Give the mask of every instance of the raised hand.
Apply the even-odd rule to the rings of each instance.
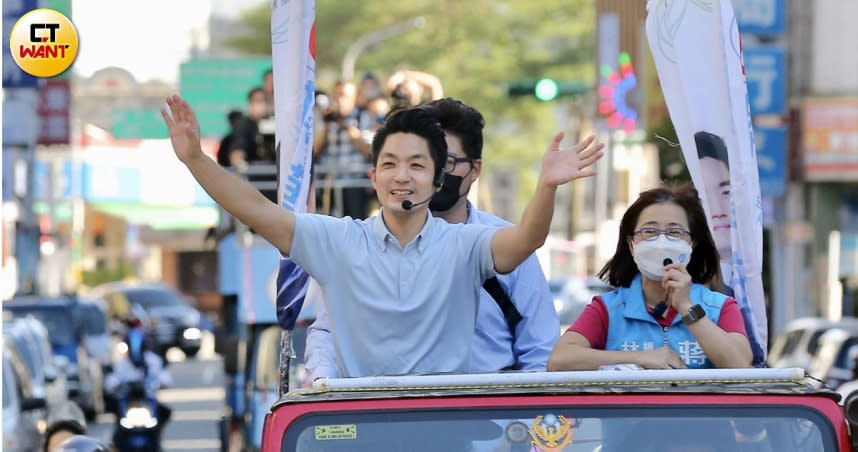
[[[685,266],[679,263],[672,263],[665,267],[665,273],[661,282],[662,286],[667,292],[667,297],[668,301],[676,311],[683,315],[690,309],[693,304],[690,299],[690,288],[692,283],[692,279]]]
[[[193,111],[187,102],[176,95],[165,98],[170,110],[170,114],[168,114],[165,108],[161,108],[161,114],[168,128],[170,139],[175,152],[178,158],[183,162],[187,162],[192,159],[204,155],[201,149],[200,142],[200,126]]]
[[[564,137],[564,133],[558,133],[553,139],[543,159],[540,177],[542,182],[550,186],[559,186],[576,179],[596,175],[596,170],[587,168],[600,159],[604,155],[601,151],[604,145],[595,141],[595,137],[591,136],[570,149],[560,149],[560,143]]]

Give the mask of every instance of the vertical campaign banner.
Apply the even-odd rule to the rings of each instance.
[[[311,172],[313,133],[313,113],[315,86],[315,0],[273,0],[271,11],[271,28],[275,118],[276,129],[275,134],[278,163],[278,202],[283,208],[297,212],[306,211]],[[289,331],[293,328],[304,301],[309,280],[309,276],[289,259],[281,255],[277,280],[276,308],[278,321],[284,332],[281,338],[281,380],[279,388],[281,394],[289,391],[289,364],[294,355]]]
[[[743,314],[756,366],[765,362],[767,338],[767,316],[762,285],[762,207],[758,170],[740,37],[736,18],[730,0],[693,0],[681,1],[649,0],[647,7],[646,33],[671,119],[675,127],[692,180],[700,195],[721,260],[722,276],[729,292],[738,302]]]

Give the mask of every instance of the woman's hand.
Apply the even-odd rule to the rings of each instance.
[[[669,304],[678,312],[680,316],[685,314],[693,305],[690,299],[690,288],[692,279],[687,270],[682,264],[677,263],[673,263],[665,267],[666,271],[662,279],[662,286],[667,292],[667,299]]]
[[[639,352],[639,358],[637,364],[646,369],[682,369],[687,367],[679,355],[669,348],[665,346],[657,349]]]

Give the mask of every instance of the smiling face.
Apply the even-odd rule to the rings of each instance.
[[[732,258],[731,229],[729,212],[730,206],[730,175],[727,166],[719,160],[709,157],[705,157],[700,160],[701,172],[704,176],[704,185],[713,231],[713,236],[720,256],[722,260],[730,261]]]
[[[370,171],[370,178],[382,207],[393,212],[403,212],[402,201],[409,200],[415,204],[422,202],[430,198],[437,189],[433,185],[435,166],[432,160],[427,141],[423,138],[415,134],[398,132],[388,135],[380,151],[376,165]],[[427,208],[427,204],[420,204],[411,210]]]

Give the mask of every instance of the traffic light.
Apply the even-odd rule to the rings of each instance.
[[[559,81],[549,78],[512,81],[507,83],[507,95],[511,97],[532,96],[541,101],[545,102],[554,100],[560,97],[574,96],[583,94],[591,89],[589,85],[583,82],[575,81]]]

